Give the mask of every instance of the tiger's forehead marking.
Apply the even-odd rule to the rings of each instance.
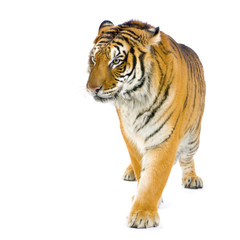
[[[119,57],[121,58],[125,52],[126,55],[127,51],[128,53],[129,47],[124,44],[121,43],[121,45],[118,43],[113,42],[111,45],[110,50],[110,55],[111,59],[116,58],[114,57]]]
[[[93,56],[95,56],[99,54],[105,54],[109,60],[115,59],[114,58],[119,56],[121,57],[124,53],[126,54],[130,48],[131,47],[125,44],[121,41],[115,41],[114,38],[111,42],[110,40],[108,44],[104,43],[105,44],[97,43],[93,48],[91,54]]]

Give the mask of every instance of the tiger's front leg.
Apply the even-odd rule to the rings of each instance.
[[[133,205],[130,212],[128,219],[128,223],[129,227],[144,228],[153,227],[158,226],[160,221],[159,216],[157,211],[158,207],[158,203],[162,194],[164,188],[166,184],[172,167],[175,159],[176,147],[175,143],[167,143],[162,146],[162,145],[157,148],[153,149],[147,151],[142,160],[142,168],[141,177],[138,183],[138,187],[137,192],[133,201]]]

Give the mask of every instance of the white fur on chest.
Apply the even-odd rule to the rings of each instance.
[[[141,154],[144,154],[145,150],[144,138],[143,134],[141,134],[137,133],[136,129],[136,125],[135,121],[138,114],[139,113],[133,110],[131,112],[130,110],[124,107],[119,111],[121,111],[122,123],[123,129],[128,138],[131,140],[138,149]]]
[[[127,108],[127,106],[122,106],[120,109],[122,124],[124,133],[127,135],[128,139],[132,141],[137,148],[138,150],[141,154],[145,154],[147,150],[154,146],[156,146],[160,144],[162,140],[166,137],[169,132],[170,128],[168,124],[165,124],[161,130],[154,137],[150,138],[148,138],[149,135],[157,129],[159,128],[159,126],[163,120],[160,119],[158,123],[154,121],[149,123],[140,130],[139,129],[143,124],[144,119],[148,113],[140,115],[142,117],[138,117],[140,111],[136,108]]]

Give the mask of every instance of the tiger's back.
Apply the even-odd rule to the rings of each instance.
[[[182,184],[188,188],[203,188],[202,180],[196,175],[193,157],[198,149],[202,116],[204,108],[205,94],[205,85],[202,64],[194,51],[184,45],[176,43],[173,39],[156,28],[138,21],[131,21],[115,26],[109,21],[104,21],[100,26],[98,35],[94,42],[95,46],[91,52],[89,61],[90,69],[90,74],[87,86],[88,90],[96,100],[104,102],[109,101],[114,101],[120,121],[120,127],[130,155],[131,162],[124,175],[125,180],[138,180],[138,187],[128,221],[130,227],[151,227],[159,224],[159,217],[157,211],[157,205],[175,160],[179,160],[182,171]]]

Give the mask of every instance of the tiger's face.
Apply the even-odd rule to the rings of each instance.
[[[93,96],[95,100],[103,102],[114,100],[120,98],[131,99],[132,93],[133,93],[143,86],[146,81],[146,77],[149,73],[151,69],[151,46],[160,42],[160,33],[159,28],[154,28],[149,25],[144,24],[140,22],[132,21],[125,23],[121,25],[115,26],[109,21],[104,21],[100,26],[98,36],[94,42],[95,44],[90,53],[89,60],[89,77],[87,87],[88,92]]]

